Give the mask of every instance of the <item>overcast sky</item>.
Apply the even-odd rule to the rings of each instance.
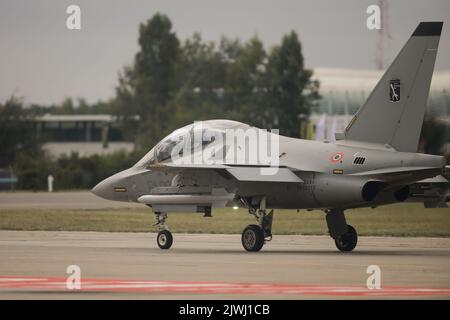
[[[204,39],[217,41],[222,34],[231,37],[238,37],[244,41],[257,34],[267,47],[278,44],[283,34],[295,29],[301,39],[306,66],[312,68],[320,67],[374,69],[377,33],[366,28],[366,8],[371,4],[376,4],[377,0],[347,0],[343,1],[299,0],[136,0],[125,1],[109,0],[42,0],[38,1],[18,0],[0,0],[0,102],[13,94],[24,97],[26,102],[43,104],[58,103],[65,97],[84,97],[90,102],[111,97],[114,93],[118,72],[125,64],[130,64],[137,49],[138,26],[158,11],[168,15],[178,36],[182,40],[198,30]],[[438,70],[450,70],[450,0],[394,0],[388,2],[388,19],[391,38],[385,45],[385,63],[390,63],[420,21],[445,21],[436,66]],[[66,7],[74,3],[81,7],[81,31],[71,31],[66,28]]]

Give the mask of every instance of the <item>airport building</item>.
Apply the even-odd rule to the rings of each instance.
[[[134,148],[134,143],[124,140],[121,132],[117,126],[115,117],[108,114],[59,115],[46,114],[34,119],[34,124],[37,136],[43,143],[43,149],[53,156],[58,157],[75,153],[81,156],[88,156],[96,154],[102,155],[116,152],[122,150],[130,153]]]
[[[381,70],[348,69],[326,68],[315,68],[313,77],[320,82],[320,94],[322,98],[319,103],[316,113],[339,114],[349,114],[353,115],[365,101],[383,75],[385,71]],[[439,116],[445,116],[450,115],[450,69],[443,71],[435,71],[433,75],[428,102],[427,112],[432,112]]]

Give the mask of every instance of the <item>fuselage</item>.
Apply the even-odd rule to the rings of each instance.
[[[373,145],[365,143],[338,141],[334,143],[299,139],[279,136],[279,167],[289,167],[303,182],[298,183],[238,181],[231,176],[216,170],[203,170],[189,169],[177,170],[163,167],[171,160],[160,163],[154,163],[150,166],[144,161],[140,161],[133,167],[109,177],[97,185],[92,191],[100,196],[112,200],[137,202],[141,196],[159,192],[165,188],[176,194],[198,190],[210,190],[216,188],[224,188],[238,198],[250,199],[259,195],[265,195],[267,199],[267,206],[274,208],[299,209],[330,208],[348,208],[381,205],[405,200],[407,191],[405,187],[419,180],[436,176],[445,164],[444,157],[416,153],[398,152],[389,146]],[[404,175],[389,176],[389,172],[406,170]],[[415,174],[409,173],[415,169],[429,168],[429,170],[422,170]],[[380,171],[384,179],[380,181]]]

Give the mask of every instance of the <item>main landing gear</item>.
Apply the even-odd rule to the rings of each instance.
[[[157,243],[160,249],[168,249],[172,246],[173,242],[173,237],[171,232],[170,232],[165,224],[165,222],[167,218],[167,213],[165,212],[156,212],[155,215],[155,224],[152,226],[156,226],[158,229],[157,239]]]
[[[272,238],[272,231],[273,209],[267,215],[266,210],[266,201],[264,196],[260,203],[260,207],[257,212],[254,208],[249,207],[249,213],[254,214],[258,221],[258,224],[253,224],[249,225],[244,229],[242,233],[241,240],[243,246],[246,251],[253,252],[257,252],[262,248],[266,241],[270,241]]]
[[[334,239],[336,247],[342,252],[347,252],[351,251],[355,248],[357,244],[358,236],[356,231],[353,226],[347,224],[345,219],[344,210],[340,209],[331,209],[326,211],[326,219],[330,235]]]
[[[272,240],[272,232],[273,210],[267,213],[265,197],[261,200],[259,210],[249,206],[249,213],[253,214],[257,219],[258,223],[249,225],[243,230],[241,238],[242,245],[246,251],[253,252],[260,251],[266,242]],[[358,239],[357,233],[353,226],[347,224],[345,219],[344,210],[340,209],[330,209],[326,211],[326,220],[330,235],[334,239],[336,247],[342,252],[347,252],[351,251],[356,247]],[[155,212],[155,225],[158,228],[157,243],[160,249],[169,249],[173,243],[173,237],[165,224],[167,217],[167,212]]]

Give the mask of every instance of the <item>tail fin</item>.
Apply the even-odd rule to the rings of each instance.
[[[346,140],[352,140],[390,145],[398,151],[411,152],[416,152],[418,144],[436,56],[443,22],[421,22],[376,86],[365,103],[358,111],[345,130],[344,136]]]

